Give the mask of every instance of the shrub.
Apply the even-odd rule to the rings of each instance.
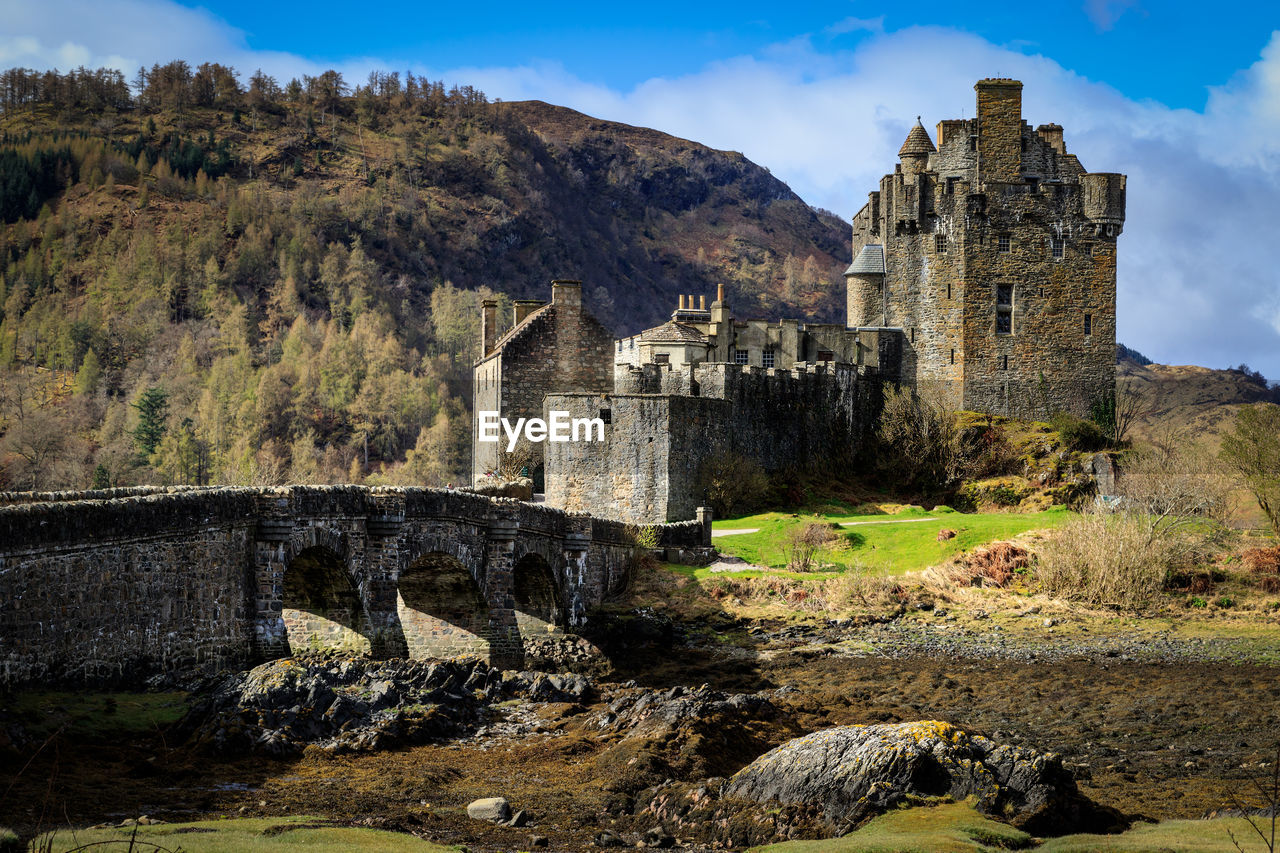
[[[917,489],[927,495],[948,491],[965,476],[969,467],[961,431],[955,414],[936,401],[917,396],[911,390],[890,386],[886,392],[877,432],[880,451],[877,456],[882,475],[897,485],[909,489]]]
[[[1040,547],[1037,578],[1048,591],[1062,597],[1094,603],[1117,605],[1133,608],[1144,606],[1160,593],[1172,573],[1196,560],[1202,541],[1186,528],[1166,528],[1154,523],[1152,517],[1141,513],[1094,511],[1061,528]]]
[[[814,568],[814,558],[820,551],[831,546],[837,539],[837,534],[830,523],[812,522],[800,527],[790,529],[784,550],[787,557],[787,568],[799,572],[808,572]]]
[[[977,549],[963,559],[963,563],[970,571],[970,580],[981,578],[1003,588],[1018,571],[1029,568],[1032,562],[1031,553],[1022,546],[1009,542],[996,542],[986,547]]]
[[[755,459],[734,453],[714,455],[703,461],[698,473],[698,486],[704,493],[717,518],[727,518],[742,514],[761,505],[770,488],[770,478]]]
[[[1073,450],[1087,452],[1103,449],[1107,444],[1107,437],[1096,423],[1076,417],[1066,412],[1057,412],[1051,419],[1051,424],[1058,433],[1064,446]]]
[[[1204,598],[1197,596],[1193,596],[1186,602],[1189,606],[1201,609],[1207,607],[1207,602]]]
[[[1252,573],[1265,575],[1270,574],[1280,574],[1280,546],[1265,548],[1255,548],[1246,550],[1242,555],[1242,562]]]

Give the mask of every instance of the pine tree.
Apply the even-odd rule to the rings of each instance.
[[[132,434],[140,451],[147,457],[153,454],[163,438],[166,427],[165,421],[168,408],[167,392],[159,386],[151,386],[142,393],[133,405],[139,414],[139,422]]]

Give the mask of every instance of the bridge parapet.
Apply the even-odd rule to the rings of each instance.
[[[145,488],[0,496],[0,685],[44,681],[137,684],[155,672],[235,666],[341,640],[379,656],[484,653],[499,665],[516,666],[522,662],[522,631],[581,627],[592,607],[624,586],[634,557],[635,526],[534,504],[451,490],[346,486],[295,486],[275,488]],[[709,521],[654,525],[658,547],[683,553],[709,544]]]

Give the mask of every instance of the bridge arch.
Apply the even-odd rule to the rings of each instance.
[[[512,570],[512,593],[516,623],[523,638],[530,638],[554,632],[566,625],[562,586],[549,562],[542,554],[530,550],[514,562]]]
[[[490,608],[473,568],[463,563],[455,553],[436,551],[421,552],[412,558],[401,572],[397,584],[397,615],[410,658],[452,657],[474,657],[490,660],[492,634]]]
[[[349,569],[349,561],[340,538],[312,536],[305,541],[316,542],[287,552],[281,587],[281,616],[284,628],[284,653],[291,656],[305,651],[331,650],[364,653],[371,649],[369,619],[359,590]]]

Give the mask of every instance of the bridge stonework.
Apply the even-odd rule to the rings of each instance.
[[[583,627],[590,609],[624,586],[634,556],[633,533],[622,523],[526,503],[449,490],[320,486],[262,489],[232,488],[118,489],[98,492],[0,495],[0,685],[59,683],[139,684],[157,673],[239,667],[312,648],[342,648],[383,657],[483,656],[503,668],[522,665],[524,639],[531,633]],[[709,547],[711,530],[704,521],[657,525],[659,547],[684,551]]]

